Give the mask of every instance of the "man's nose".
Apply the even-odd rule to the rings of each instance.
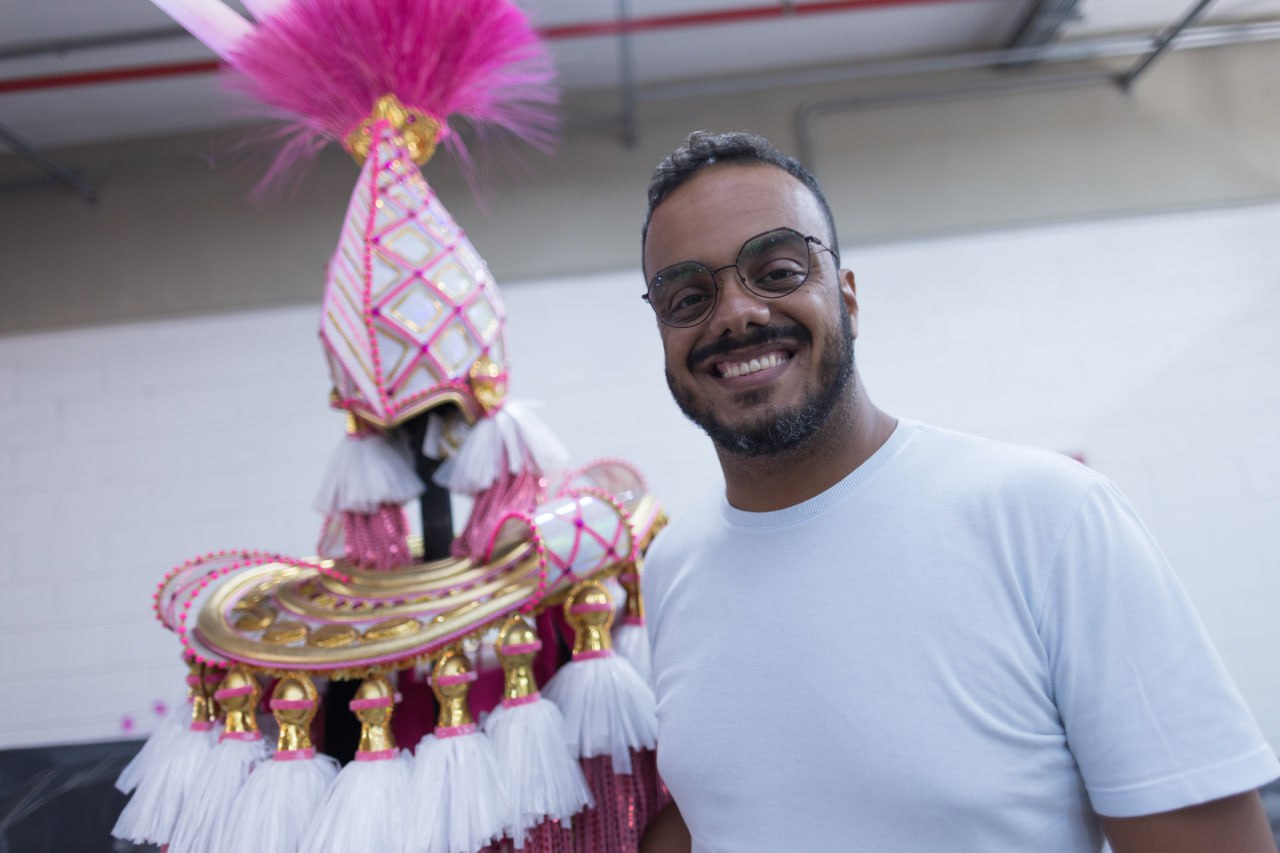
[[[719,295],[712,315],[709,319],[710,332],[717,337],[728,335],[733,336],[744,334],[751,326],[763,326],[768,324],[770,311],[767,301],[753,293],[746,287],[736,267],[728,266],[714,272],[719,284]]]

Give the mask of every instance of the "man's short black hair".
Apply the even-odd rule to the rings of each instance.
[[[669,195],[703,169],[717,164],[768,165],[784,170],[805,185],[817,201],[827,221],[829,246],[835,256],[839,257],[838,242],[832,213],[823,193],[813,175],[795,159],[782,153],[765,137],[745,131],[718,134],[700,130],[691,133],[680,146],[658,164],[651,177],[648,187],[648,208],[642,230],[642,252],[647,238],[647,232],[654,211]]]

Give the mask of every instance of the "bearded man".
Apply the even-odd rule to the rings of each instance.
[[[874,406],[854,364],[859,312],[854,274],[842,267],[830,209],[812,175],[758,136],[696,133],[658,166],[651,181],[642,248],[647,294],[663,342],[668,383],[678,407],[710,435],[724,474],[724,486],[671,524],[649,551],[644,577],[660,728],[659,767],[676,801],[646,835],[645,852],[778,853],[785,851],[1096,853],[1108,838],[1116,853],[1276,853],[1256,788],[1280,775],[1280,766],[1224,670],[1169,565],[1128,503],[1108,479],[1058,454],[993,442],[890,416]]]

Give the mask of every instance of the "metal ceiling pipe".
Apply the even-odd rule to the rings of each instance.
[[[1214,0],[1199,0],[1182,18],[1164,32],[1157,41],[1154,49],[1131,69],[1122,76],[1119,85],[1126,91],[1130,90],[1138,78],[1148,70],[1170,47],[1177,37],[1181,33],[1204,13]]]
[[[23,140],[6,127],[0,124],[0,143],[34,164],[47,174],[77,191],[89,205],[95,204],[98,198],[96,190],[91,186],[75,171],[53,160]]]

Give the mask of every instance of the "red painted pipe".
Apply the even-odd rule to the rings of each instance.
[[[539,29],[540,35],[549,40],[616,35],[691,27],[871,9],[969,1],[965,0],[819,0],[811,3],[791,5],[776,4],[701,12],[552,26]],[[117,82],[212,73],[223,65],[217,60],[198,61],[69,73],[0,80],[0,94]]]

